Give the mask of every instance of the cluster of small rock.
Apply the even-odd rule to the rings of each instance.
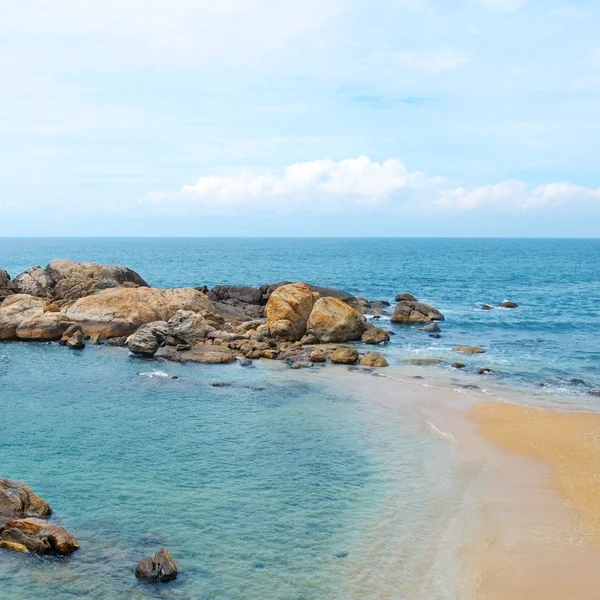
[[[78,550],[80,546],[76,538],[63,527],[47,520],[52,514],[52,510],[46,502],[35,494],[25,483],[0,478],[0,549],[26,554],[33,553],[66,556]],[[178,574],[177,568],[171,559],[166,548],[160,548],[152,559],[144,557],[138,564],[135,570],[136,577],[145,583],[164,583],[174,580]]]

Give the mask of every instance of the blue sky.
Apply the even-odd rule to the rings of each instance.
[[[103,0],[22,0],[4,5],[0,25],[0,235],[78,235],[597,236],[600,229],[600,3],[594,0],[233,0]]]

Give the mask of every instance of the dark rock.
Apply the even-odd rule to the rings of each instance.
[[[151,357],[155,355],[168,334],[168,323],[164,321],[157,321],[143,325],[137,329],[135,333],[128,337],[127,342],[127,346],[132,353],[137,355]]]
[[[420,331],[431,333],[440,333],[441,329],[437,323],[433,322],[419,328],[419,332]]]
[[[214,387],[231,387],[232,385],[232,383],[228,382],[217,381],[210,384]]]
[[[153,560],[148,557],[141,559],[136,567],[135,574],[137,578],[146,583],[167,583],[177,578],[178,570],[170,557],[167,549],[163,547],[156,552]]]
[[[571,384],[581,386],[585,386],[586,384],[585,380],[578,378],[573,378],[569,380]]]
[[[462,369],[465,368],[466,365],[463,363],[459,362],[455,362],[450,365],[454,368],[458,369]]]
[[[435,339],[441,339],[441,334],[437,333],[433,333],[428,335],[430,336],[428,337]]]
[[[252,287],[229,285],[219,285],[212,288],[212,290],[208,293],[208,297],[214,302],[232,301],[238,304],[262,305],[263,301],[263,295],[260,289]]]
[[[249,367],[253,365],[253,361],[246,358],[239,358],[238,360],[240,365],[244,367]]]
[[[391,306],[391,303],[383,300],[375,300],[373,301],[369,301],[369,308],[372,309],[383,309],[387,308]]]
[[[71,349],[75,350],[79,350],[85,348],[85,343],[84,338],[82,332],[78,329],[66,342],[66,346]]]
[[[481,368],[476,372],[480,375],[483,375],[492,373],[492,369],[488,368]]]
[[[408,324],[415,323],[426,323],[438,320],[443,322],[444,316],[438,310],[431,306],[421,302],[405,301],[399,301],[391,318],[392,323]]]
[[[488,311],[493,309],[493,307],[488,304],[482,304],[480,307],[481,310]]]
[[[514,302],[510,301],[505,301],[501,303],[497,306],[504,308],[513,309],[518,307],[518,304]]]
[[[403,294],[398,294],[395,299],[396,302],[402,302],[406,301],[413,302],[417,302],[417,300],[412,294],[408,293],[401,293]]]
[[[443,363],[443,361],[439,359],[429,358],[418,358],[416,359],[406,359],[402,361],[405,364],[419,366],[439,365]]]

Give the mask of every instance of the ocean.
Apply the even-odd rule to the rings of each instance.
[[[82,550],[66,559],[0,553],[0,597],[4,600],[123,599],[152,598],[202,600],[295,600],[398,599],[459,600],[456,571],[445,554],[459,555],[445,535],[451,528],[465,530],[453,508],[471,505],[465,491],[471,476],[443,437],[432,433],[417,413],[392,414],[377,403],[362,401],[326,374],[332,367],[296,372],[280,364],[230,365],[181,365],[137,358],[120,348],[90,345],[84,352],[71,352],[51,344],[0,343],[0,476],[25,481],[54,508],[54,519],[78,536]],[[301,281],[338,288],[372,299],[392,300],[398,293],[409,292],[440,309],[446,316],[439,341],[416,329],[378,321],[396,333],[383,352],[394,366],[407,357],[434,357],[456,361],[453,344],[475,344],[487,349],[484,355],[461,358],[473,372],[464,376],[538,396],[559,395],[567,402],[594,406],[600,400],[588,393],[600,387],[600,240],[285,239],[11,239],[0,239],[0,266],[12,275],[57,257],[128,265],[154,286],[253,285],[284,280]],[[182,572],[177,581],[164,587],[139,584],[132,573],[138,560],[165,544]],[[506,299],[519,303],[518,309],[479,310],[480,303],[497,304]],[[474,374],[482,366],[494,371],[485,377]]]

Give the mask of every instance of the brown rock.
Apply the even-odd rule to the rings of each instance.
[[[163,547],[156,552],[153,560],[148,557],[141,559],[136,568],[135,574],[138,579],[148,583],[166,583],[176,579],[178,572],[177,568],[173,562],[166,548]]]
[[[68,339],[66,343],[67,347],[73,350],[79,350],[85,348],[85,343],[84,338],[82,332],[79,330],[73,333]]]
[[[398,294],[395,299],[396,302],[410,301],[411,302],[417,302],[417,300],[412,294],[408,293],[401,293],[403,294]]]
[[[487,374],[492,373],[492,369],[488,368],[481,368],[477,371],[479,375],[483,375]]]
[[[266,324],[272,336],[290,341],[297,341],[301,339],[306,331],[307,322],[313,308],[315,301],[318,297],[318,293],[312,291],[310,287],[303,283],[296,283],[279,287],[271,294],[266,306]]]
[[[88,336],[98,334],[105,338],[128,336],[135,332],[141,325],[156,321],[167,321],[179,310],[198,312],[211,309],[211,303],[205,295],[192,288],[181,288],[169,290],[155,288],[139,287],[137,288],[121,288],[107,289],[79,299],[66,311],[69,319],[80,323],[84,334]]]
[[[128,337],[127,341],[127,345],[130,351],[134,354],[150,357],[155,355],[161,344],[167,336],[168,330],[168,324],[164,320],[145,324],[138,328],[135,333]]]
[[[338,348],[332,352],[330,359],[332,363],[341,364],[352,365],[357,363],[359,358],[358,350],[352,348],[342,347],[344,348]]]
[[[6,541],[0,539],[0,548],[6,549],[14,552],[25,553],[29,553],[27,547],[22,544]]]
[[[170,346],[165,346],[159,349],[155,356],[178,362],[191,362],[209,364],[226,364],[235,362],[235,355],[230,349],[224,346],[203,344],[192,346],[190,350],[179,351],[175,348]]]
[[[43,310],[44,313],[50,312],[51,313],[57,313],[61,312],[61,308],[58,305],[51,303],[45,306]]]
[[[376,353],[368,353],[360,358],[360,364],[364,366],[378,368],[387,367],[388,363],[384,357],[380,354]]]
[[[16,331],[16,338],[23,340],[44,340],[53,341],[60,340],[64,333],[74,323],[68,320],[67,316],[61,312],[47,312],[40,315],[37,315],[27,318],[20,323]]]
[[[314,363],[325,363],[327,359],[326,353],[322,350],[313,350],[310,354],[310,361]]]
[[[444,316],[438,310],[431,306],[420,302],[406,301],[402,301],[397,304],[391,319],[392,322],[401,324],[422,323],[426,323],[438,320],[443,322]]]
[[[486,353],[484,352],[486,351],[479,347],[475,346],[471,346],[457,345],[459,346],[455,346],[451,349],[455,352],[459,352],[469,354],[477,354]]]
[[[79,545],[77,541],[65,528],[37,518],[15,519],[7,519],[0,537],[4,541],[24,545],[28,550],[44,554],[52,553],[63,555],[67,555],[79,549]]]
[[[310,314],[307,324],[307,332],[317,338],[321,343],[342,342],[359,340],[366,329],[363,317],[343,301],[332,297],[326,297],[317,299]]]
[[[481,310],[487,311],[492,310],[493,307],[488,304],[483,304],[480,306]]]
[[[0,515],[12,517],[43,517],[48,516],[53,512],[45,501],[34,494],[30,488],[25,483],[4,479],[0,479]]]
[[[510,301],[505,301],[501,303],[497,306],[504,308],[513,309],[518,307],[518,304],[514,302]]]
[[[362,343],[366,344],[375,345],[387,342],[391,339],[390,338],[389,333],[385,330],[381,328],[375,327],[368,327],[366,331],[363,334],[361,338]]]
[[[451,366],[454,368],[458,369],[462,369],[465,368],[466,365],[464,363],[458,362],[453,362]]]

